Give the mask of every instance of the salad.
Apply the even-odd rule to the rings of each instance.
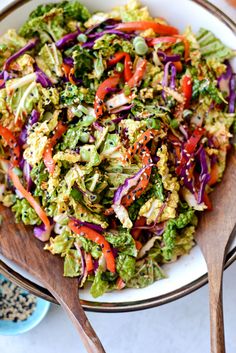
[[[124,6],[117,7],[110,12],[90,14],[88,9],[76,1],[39,5],[19,30],[9,29],[0,39],[0,202],[14,211],[16,222],[34,226],[34,236],[45,243],[45,250],[62,257],[64,262],[64,276],[78,277],[80,287],[91,284],[90,292],[95,298],[108,291],[129,288],[143,288],[164,277],[163,264],[175,261],[181,256],[188,253],[194,245],[194,237],[199,211],[211,211],[212,206],[209,194],[222,178],[225,169],[227,152],[230,148],[230,140],[235,128],[236,79],[228,60],[236,54],[206,28],[194,34],[189,26],[182,34],[164,19],[152,17],[148,10],[135,0],[131,0]]]

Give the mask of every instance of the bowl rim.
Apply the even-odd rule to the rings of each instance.
[[[207,273],[195,280],[177,289],[166,294],[155,297],[137,301],[117,303],[111,302],[93,302],[80,299],[82,306],[86,311],[114,313],[117,312],[125,312],[141,310],[151,308],[165,304],[181,298],[200,288],[208,282]],[[0,273],[4,275],[8,279],[35,295],[45,300],[58,304],[57,300],[52,296],[48,290],[33,282],[27,279],[12,269],[2,261],[0,259]],[[212,14],[222,22],[236,35],[236,23],[221,10],[207,0],[187,0],[199,5]],[[6,17],[19,7],[34,0],[13,0],[12,2],[4,7],[0,11],[0,21]],[[227,254],[225,265],[225,269],[233,263],[236,259],[236,246]]]

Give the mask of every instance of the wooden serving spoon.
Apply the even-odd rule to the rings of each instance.
[[[88,320],[80,303],[78,292],[78,279],[63,277],[63,260],[58,256],[52,256],[52,254],[43,250],[44,244],[33,236],[32,229],[26,227],[22,224],[16,224],[12,212],[7,208],[1,205],[0,210],[3,220],[0,230],[0,251],[5,257],[19,265],[31,274],[49,290],[66,311],[78,332],[88,353],[106,353],[100,341]]]
[[[211,353],[225,353],[224,329],[222,295],[222,280],[226,254],[230,244],[231,239],[233,238],[236,222],[236,156],[231,152],[227,162],[227,167],[221,184],[218,185],[212,195],[213,211],[205,212],[200,219],[199,227],[198,227],[195,238],[202,251],[204,257],[207,264],[208,271],[209,291],[210,313],[211,345]]]

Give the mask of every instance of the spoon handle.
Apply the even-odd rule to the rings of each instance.
[[[223,266],[220,265],[225,263],[220,261],[217,263],[211,263],[208,267],[209,292],[210,300],[210,320],[211,342],[211,353],[225,353],[224,325],[223,310],[222,292]]]
[[[49,289],[53,295],[61,305],[68,315],[79,334],[82,341],[88,353],[106,353],[99,339],[91,325],[80,303],[78,295],[78,288],[71,284],[71,287],[65,291],[60,291],[60,294],[52,288]]]

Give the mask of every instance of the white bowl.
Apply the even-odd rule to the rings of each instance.
[[[177,262],[163,266],[168,277],[145,288],[141,289],[127,289],[120,291],[116,291],[106,294],[95,300],[86,289],[80,291],[80,296],[83,305],[86,309],[94,311],[124,311],[142,309],[165,303],[183,296],[198,288],[207,281],[207,270],[205,262],[198,246],[195,246],[189,254],[180,258]],[[202,0],[175,0],[143,0],[142,3],[148,6],[153,15],[166,18],[171,24],[183,31],[187,25],[191,25],[193,30],[197,32],[200,27],[208,28],[227,45],[236,49],[236,25],[225,15],[218,9],[206,1]],[[49,293],[37,283],[35,279],[23,270],[1,256],[0,270],[6,275],[16,282],[46,299],[54,300]],[[9,14],[0,22],[0,34],[10,28],[19,28],[27,18],[28,14],[39,4],[49,2],[42,0],[34,0],[26,3],[13,11],[10,7],[8,10]],[[107,1],[81,0],[92,11],[109,11],[112,7],[127,3],[123,0],[111,0]],[[232,244],[228,257],[227,266],[236,258],[236,238]],[[231,62],[236,72],[236,59]],[[26,1],[19,1],[16,3],[23,3]]]

